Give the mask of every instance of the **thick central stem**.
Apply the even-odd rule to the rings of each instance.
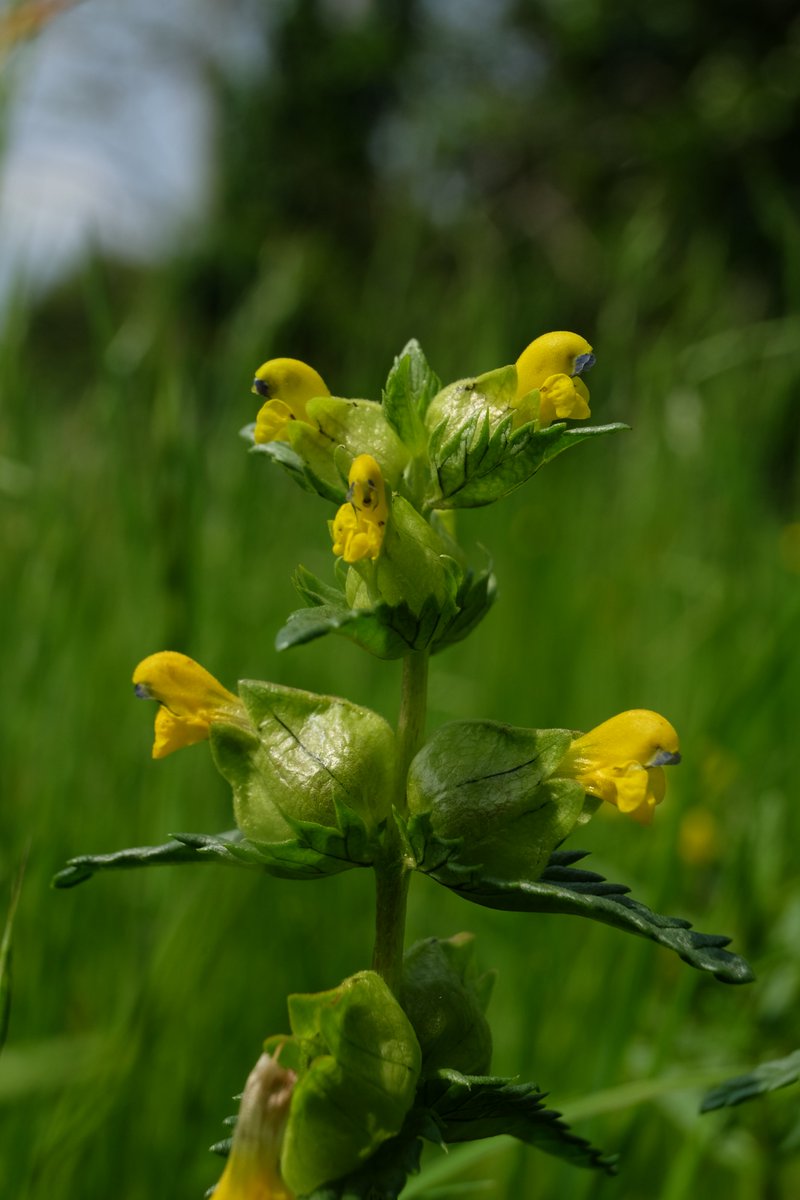
[[[396,823],[390,814],[382,859],[375,864],[376,884],[376,934],[372,968],[381,975],[395,994],[399,991],[402,972],[406,910],[410,871],[403,859],[401,839]],[[404,657],[400,710],[396,735],[397,761],[393,802],[396,810],[401,816],[407,813],[406,782],[410,763],[422,744],[426,716],[428,652],[413,652]]]

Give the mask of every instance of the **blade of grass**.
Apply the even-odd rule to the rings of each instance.
[[[0,1051],[1,1053],[7,1039],[10,1021],[12,992],[12,941],[13,927],[22,887],[28,853],[27,849],[11,888],[11,898],[0,948]]]

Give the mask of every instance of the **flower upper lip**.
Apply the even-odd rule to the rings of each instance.
[[[579,376],[583,371],[591,369],[595,365],[596,357],[593,353],[589,352],[577,356],[575,362],[573,376]]]

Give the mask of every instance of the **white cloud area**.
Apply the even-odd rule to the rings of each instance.
[[[210,71],[245,72],[268,69],[266,34],[259,5],[253,0],[85,0],[55,18],[36,39],[17,48],[3,69],[6,76],[2,164],[0,168],[0,309],[13,292],[35,293],[61,279],[91,247],[130,263],[154,261],[186,239],[208,211],[213,187],[215,120],[213,89],[208,86]]]

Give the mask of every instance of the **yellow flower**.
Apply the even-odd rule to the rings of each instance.
[[[330,525],[334,554],[340,556],[348,563],[354,563],[364,558],[376,559],[380,553],[388,517],[388,509],[385,486],[379,465],[373,457],[367,454],[356,456],[351,466],[348,479],[349,485],[346,503],[340,507]]]
[[[309,400],[316,397],[330,395],[329,390],[319,374],[311,367],[299,360],[288,358],[276,358],[263,363],[256,372],[251,391],[266,399],[257,416],[253,440],[258,444],[279,440],[286,440],[285,429],[291,420],[309,421],[306,406]]]
[[[609,802],[641,823],[649,824],[652,820],[655,807],[664,797],[666,784],[663,767],[680,761],[678,735],[670,723],[654,711],[636,709],[616,715],[589,732],[576,738],[558,768],[557,775],[576,779],[588,794]]]
[[[281,1178],[279,1164],[283,1136],[288,1117],[293,1087],[296,1081],[295,1072],[279,1066],[280,1049],[273,1056],[262,1054],[249,1076],[243,1094],[230,1152],[224,1172],[213,1192],[213,1200],[293,1200],[293,1194]]]
[[[590,368],[595,360],[591,345],[580,335],[564,331],[543,334],[528,345],[517,361],[517,391],[515,404],[521,409],[524,420],[530,419],[535,414],[527,412],[530,406],[522,403],[531,392],[539,390],[538,422],[541,428],[547,427],[556,419],[585,419],[591,415],[589,407],[589,391],[580,376],[582,371]]]
[[[161,758],[178,749],[208,738],[211,724],[217,720],[246,724],[245,710],[239,698],[223,687],[209,672],[188,656],[173,651],[163,651],[150,656],[138,664],[132,676],[136,697],[157,700],[160,704],[155,721],[155,738],[152,752],[153,758]]]

